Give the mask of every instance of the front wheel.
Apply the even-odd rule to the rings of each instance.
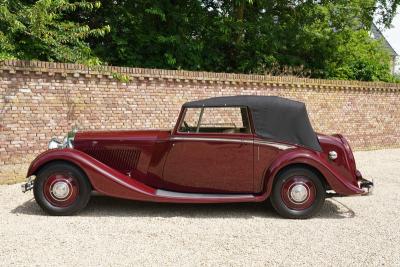
[[[280,215],[286,218],[297,219],[303,219],[308,218],[316,214],[322,207],[325,199],[326,193],[325,189],[319,177],[315,173],[308,169],[304,168],[291,168],[282,172],[276,178],[270,200],[273,207]]]
[[[70,215],[84,208],[87,204],[90,198],[91,186],[85,174],[78,168],[68,163],[62,162],[58,162],[49,164],[39,171],[35,180],[33,189],[35,200],[43,210],[52,215]]]

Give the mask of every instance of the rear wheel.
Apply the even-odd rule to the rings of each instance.
[[[43,210],[52,215],[70,215],[84,208],[87,204],[90,198],[91,186],[85,174],[78,168],[68,163],[60,162],[52,163],[46,166],[38,173],[34,183],[34,196],[36,201]]]
[[[273,191],[270,198],[271,204],[280,215],[287,218],[298,219],[303,219],[308,218],[316,214],[321,208],[324,202],[326,193],[323,184],[317,175],[309,169],[303,168],[290,168],[279,174],[274,183]]]

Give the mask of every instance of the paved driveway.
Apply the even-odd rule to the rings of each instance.
[[[357,166],[367,178],[373,178],[377,185],[373,196],[338,198],[327,200],[320,214],[315,218],[307,220],[288,220],[279,218],[269,205],[263,204],[245,204],[189,205],[144,203],[119,200],[103,197],[93,197],[87,209],[74,217],[51,217],[44,214],[32,198],[32,192],[22,194],[19,189],[19,185],[0,186],[0,265],[8,266],[13,265],[47,266],[66,265],[111,266],[126,265],[183,265],[187,266],[200,265],[317,265],[400,265],[400,150],[382,150],[356,153]]]

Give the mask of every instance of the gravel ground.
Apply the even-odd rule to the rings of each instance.
[[[117,200],[105,197],[93,197],[87,208],[76,216],[68,217],[51,217],[44,214],[33,199],[32,192],[21,194],[19,185],[0,186],[0,265],[31,265],[35,266],[52,265],[78,265],[83,264],[92,266],[147,265],[256,265],[354,265],[358,266],[371,265],[400,266],[400,150],[382,150],[356,153],[357,166],[367,178],[374,178],[376,186],[374,194],[368,197],[354,197],[328,199],[318,217],[307,220],[288,220],[279,218],[270,206],[261,203],[225,204],[208,205],[143,203],[131,201]]]

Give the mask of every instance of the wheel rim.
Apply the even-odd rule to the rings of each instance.
[[[44,184],[43,191],[45,197],[48,202],[57,207],[65,207],[69,206],[75,202],[78,196],[79,192],[79,186],[78,182],[74,176],[70,173],[62,172],[57,172],[50,175],[46,180]]]
[[[314,184],[311,180],[306,177],[302,176],[293,176],[284,181],[281,190],[281,196],[282,200],[287,207],[291,209],[298,210],[303,210],[308,208],[312,206],[315,201],[316,197],[316,188]]]

